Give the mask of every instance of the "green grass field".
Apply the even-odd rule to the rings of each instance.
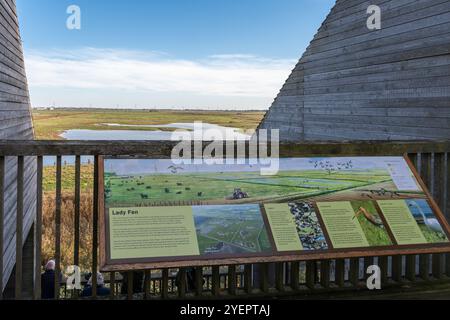
[[[60,134],[67,130],[74,129],[107,130],[171,130],[173,129],[161,128],[115,127],[103,125],[106,123],[112,123],[124,125],[164,125],[172,123],[190,123],[198,121],[229,127],[239,128],[244,130],[251,129],[255,129],[264,116],[264,112],[254,111],[236,111],[232,112],[222,111],[183,111],[159,110],[151,111],[133,110],[67,109],[43,110],[33,109],[33,120],[36,138],[40,140],[52,140],[61,139]]]
[[[275,176],[260,176],[259,172],[217,173],[189,174],[173,174],[147,175],[123,177],[112,175],[106,177],[107,204],[111,206],[118,205],[150,205],[160,202],[168,202],[173,203],[185,201],[210,201],[222,202],[231,196],[235,188],[240,188],[249,195],[248,199],[253,201],[288,196],[303,197],[329,193],[377,183],[390,178],[378,172],[368,174],[354,175],[350,173],[338,173],[330,175],[321,171],[284,171]]]

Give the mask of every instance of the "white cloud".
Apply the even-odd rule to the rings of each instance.
[[[145,52],[109,49],[84,48],[72,51],[58,50],[50,52],[30,51],[26,56],[27,72],[31,91],[43,101],[40,91],[48,93],[55,88],[55,96],[58,89],[89,92],[91,98],[96,92],[106,99],[105,92],[115,92],[122,91],[126,94],[138,93],[142,102],[155,103],[164,103],[164,96],[188,96],[190,106],[210,104],[212,96],[217,98],[217,106],[226,104],[227,98],[235,104],[237,98],[242,98],[247,106],[255,100],[255,107],[269,107],[260,103],[269,103],[277,94],[295,64],[295,60],[272,59],[250,55],[235,54],[231,55],[213,55],[200,60],[175,59],[161,52]],[[115,107],[115,100],[105,103]],[[158,96],[159,101],[152,101],[152,96]],[[178,105],[184,105],[181,98]],[[47,97],[50,102],[54,97]],[[64,100],[59,96],[57,100]],[[64,101],[59,102],[64,105]]]

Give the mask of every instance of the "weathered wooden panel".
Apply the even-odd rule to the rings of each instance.
[[[379,139],[383,140],[442,139],[450,137],[450,32],[450,2],[443,0],[338,0],[283,87],[260,125],[259,129],[279,129],[282,141],[320,140]],[[366,25],[368,16],[366,12],[369,5],[379,5],[382,10],[382,30],[370,31]]]
[[[14,0],[0,0],[0,139],[11,140],[29,140],[34,138],[30,109],[30,103],[21,42]],[[17,157],[6,157],[5,162],[4,189],[4,196],[1,205],[4,213],[3,220],[3,252],[0,253],[3,257],[3,274],[3,279],[0,283],[6,285],[16,262],[16,241],[23,244],[32,226],[35,216],[36,208],[35,204],[36,198],[36,158],[25,157],[24,161],[23,180],[23,201],[17,202],[17,169],[18,165]],[[17,222],[17,211],[23,212],[23,219],[19,219],[19,224]],[[18,224],[21,228],[21,233],[17,239],[16,228]],[[21,271],[16,271],[16,275],[22,275]],[[0,292],[4,289],[0,287]]]

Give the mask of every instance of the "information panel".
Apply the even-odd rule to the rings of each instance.
[[[415,171],[404,157],[353,157],[349,158],[280,158],[280,171],[274,176],[260,175],[260,166],[248,163],[236,165],[193,165],[175,166],[168,160],[142,159],[105,159],[103,165],[103,190],[104,200],[101,221],[101,261],[103,270],[111,270],[117,265],[132,270],[134,265],[148,264],[153,267],[170,262],[188,265],[194,261],[202,261],[202,265],[219,260],[227,263],[271,261],[282,256],[287,258],[312,259],[316,256],[334,258],[343,256],[372,255],[436,252],[444,252],[450,250],[448,225]]]

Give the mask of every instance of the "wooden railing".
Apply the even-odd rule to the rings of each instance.
[[[188,292],[186,286],[186,269],[179,269],[180,288],[176,287],[172,270],[143,270],[145,277],[143,295],[133,295],[132,281],[133,273],[128,273],[128,294],[126,298],[132,299],[141,297],[149,299],[159,298],[218,297],[292,295],[333,290],[346,290],[360,288],[364,285],[364,267],[375,263],[381,267],[384,287],[408,282],[442,280],[450,276],[450,254],[425,255],[418,256],[366,257],[348,259],[313,261],[280,262],[272,264],[212,267],[195,267],[194,278],[194,292]],[[73,237],[73,265],[79,265],[80,236],[87,231],[92,234],[91,262],[91,273],[96,274],[98,267],[98,219],[99,157],[104,155],[144,157],[165,159],[170,158],[175,143],[168,142],[114,141],[103,142],[55,141],[0,141],[0,203],[3,204],[6,196],[4,192],[5,161],[6,157],[17,157],[17,196],[15,297],[22,298],[23,268],[22,251],[25,235],[22,234],[24,189],[24,157],[35,157],[37,166],[35,191],[36,201],[36,222],[34,226],[35,265],[34,298],[39,299],[41,286],[39,276],[42,272],[41,249],[42,230],[43,178],[44,156],[56,156],[55,218],[54,243],[57,275],[61,270],[61,220],[64,213],[61,209],[62,201],[62,184],[63,156],[75,156],[74,224]],[[446,217],[450,219],[450,156],[450,141],[387,142],[365,141],[351,142],[315,142],[300,144],[281,144],[280,149],[280,157],[341,156],[399,156],[407,154],[415,165]],[[94,165],[92,199],[92,230],[80,230],[81,156],[92,156]],[[110,273],[107,278],[112,288],[110,298],[114,299],[118,298],[118,274]],[[2,205],[0,211],[0,253],[4,250],[3,236],[4,214]],[[60,281],[56,280],[55,285],[56,298],[75,297],[78,295],[63,295]],[[0,254],[0,263],[4,263]],[[95,289],[92,298],[96,298]]]

